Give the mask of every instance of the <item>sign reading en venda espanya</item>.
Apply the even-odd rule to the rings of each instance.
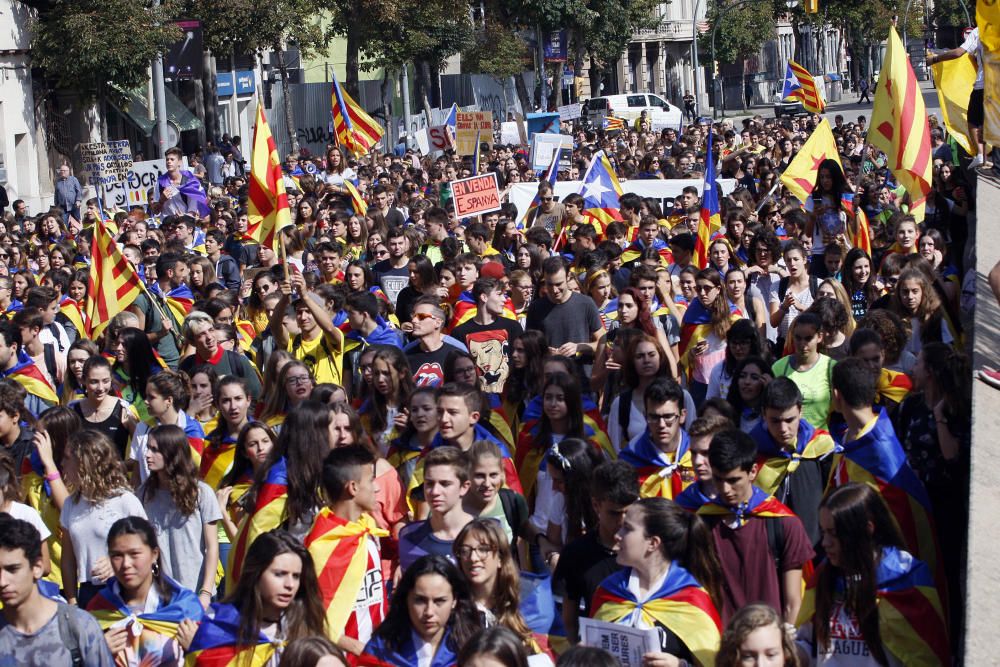
[[[492,172],[454,181],[451,184],[456,216],[460,219],[465,217],[497,211],[501,208],[500,195],[496,173]]]

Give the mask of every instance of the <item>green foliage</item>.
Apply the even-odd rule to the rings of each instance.
[[[192,0],[186,9],[186,15],[202,20],[206,46],[216,53],[225,54],[234,51],[238,53],[258,53],[276,48],[293,41],[305,57],[314,54],[327,43],[321,24],[324,15],[321,3],[317,0]]]
[[[367,61],[362,67],[367,70],[379,68],[398,69],[408,62],[424,60],[440,62],[472,45],[474,40],[473,27],[469,19],[468,5],[448,0],[397,0],[395,18],[391,20],[381,17],[379,21],[365,23],[361,29],[364,35],[361,41]]]
[[[971,3],[972,7],[967,15],[963,8],[963,4],[962,0],[935,0],[933,8],[929,17],[931,22],[938,27],[951,27],[962,28],[969,27],[968,23],[968,19],[974,21],[975,3]]]
[[[125,89],[138,87],[148,79],[147,69],[151,60],[173,42],[180,38],[181,31],[170,22],[174,15],[174,5],[168,4],[154,8],[139,0],[60,0],[47,5],[33,22],[32,55],[34,65],[41,67],[57,87],[75,89],[88,96],[96,94],[109,83]]]
[[[699,52],[710,57],[713,31],[715,35],[715,51],[717,61],[721,64],[738,63],[756,54],[766,42],[775,36],[775,5],[769,2],[714,2],[709,7],[706,18],[712,29],[699,37]]]
[[[530,58],[525,41],[495,19],[488,19],[483,29],[476,32],[472,46],[463,53],[463,67],[471,71],[487,74],[503,79],[520,74],[525,68],[525,59]]]
[[[636,32],[641,29],[656,27],[660,21],[656,11],[657,7],[661,3],[655,0],[636,0],[632,2],[625,0],[588,0],[588,13],[575,17],[575,23],[580,29],[578,34],[582,35],[583,45],[593,58],[604,64],[617,60]]]

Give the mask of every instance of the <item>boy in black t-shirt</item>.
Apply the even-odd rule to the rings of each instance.
[[[622,525],[627,507],[638,499],[639,487],[635,469],[628,464],[620,461],[602,463],[593,471],[592,502],[597,518],[597,530],[590,532],[568,544],[563,550],[553,576],[553,586],[564,595],[562,612],[567,638],[571,643],[577,643],[578,621],[581,615],[590,617],[589,604],[599,584],[608,576],[619,569],[614,553],[615,536]]]

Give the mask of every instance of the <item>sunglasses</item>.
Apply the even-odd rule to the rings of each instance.
[[[553,201],[553,197],[543,197],[542,196],[541,201],[546,202]]]
[[[414,320],[420,321],[424,321],[430,319],[434,319],[437,317],[433,314],[429,313],[414,313],[412,316]]]

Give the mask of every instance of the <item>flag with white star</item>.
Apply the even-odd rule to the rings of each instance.
[[[585,216],[591,219],[603,229],[608,224],[613,221],[622,219],[619,211],[620,205],[620,197],[624,193],[615,173],[614,169],[605,153],[601,151],[595,155],[584,177],[580,194],[584,199],[583,212]]]

